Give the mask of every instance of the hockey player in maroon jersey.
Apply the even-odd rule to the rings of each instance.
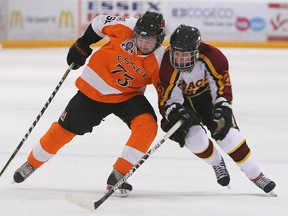
[[[161,124],[162,130],[167,131],[176,122],[180,119],[184,120],[184,124],[170,138],[179,143],[181,147],[185,146],[189,150],[212,166],[215,172],[218,183],[223,186],[229,186],[230,177],[222,156],[213,145],[212,141],[209,139],[203,126],[204,124],[210,132],[212,137],[215,141],[233,160],[253,183],[265,192],[276,195],[272,190],[275,188],[276,184],[265,176],[262,171],[247,144],[246,139],[240,131],[236,123],[232,108],[232,98],[233,98],[229,73],[228,61],[222,52],[218,49],[201,41],[200,31],[196,28],[184,25],[180,25],[173,33],[170,40],[170,45],[167,49],[162,60],[160,71],[160,81],[157,89],[159,97],[159,106],[160,112],[163,117]]]

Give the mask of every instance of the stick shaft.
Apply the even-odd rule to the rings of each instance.
[[[73,67],[74,65],[74,63],[72,63],[66,71],[58,84],[45,104],[36,118],[24,136],[21,141],[12,154],[7,162],[3,168],[0,173],[0,178],[4,172],[7,168],[18,152],[31,133],[34,128],[46,110],[60,88],[68,75]]]
[[[136,170],[153,154],[169,137],[182,125],[182,121],[180,119],[163,137],[160,141],[153,146],[140,160],[129,170],[127,174],[120,179],[113,187],[111,190],[110,190],[105,194],[97,201],[94,202],[94,206],[95,210],[119,188]]]

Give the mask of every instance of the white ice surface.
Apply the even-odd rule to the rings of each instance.
[[[14,171],[24,162],[30,151],[52,122],[56,121],[70,99],[77,92],[73,82],[81,74],[81,69],[71,72],[48,108],[16,156],[0,179],[0,216],[84,216],[88,215],[119,216],[145,216],[189,216],[279,216],[288,215],[288,144],[287,140],[288,126],[288,49],[222,49],[230,61],[230,68],[234,97],[234,110],[240,127],[265,174],[277,183],[276,191],[279,197],[269,197],[253,185],[227,155],[223,154],[231,176],[231,190],[217,185],[213,170],[204,162],[198,159],[187,150],[170,141],[165,142],[134,174],[128,181],[134,185],[134,190],[128,198],[111,197],[93,213],[69,203],[64,198],[67,192],[74,192],[82,194],[92,201],[101,197],[108,176],[116,159],[129,135],[129,131],[125,124],[112,115],[106,118],[99,127],[94,128],[93,133],[77,138],[60,150],[58,154],[22,184],[11,184]],[[0,169],[2,169],[48,99],[66,70],[66,55],[68,48],[60,49],[0,49]],[[148,87],[147,96],[157,110],[157,98],[153,87]],[[155,143],[163,136],[163,132],[159,130]]]

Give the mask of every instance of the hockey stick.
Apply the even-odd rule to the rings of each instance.
[[[49,98],[34,121],[25,135],[22,139],[20,143],[14,151],[13,153],[5,165],[0,174],[0,178],[4,172],[13,159],[16,155],[34,128],[48,107],[52,100],[55,96],[58,91],[68,75],[72,69],[74,65],[74,63],[72,63],[66,71],[58,84]]]
[[[66,195],[66,200],[76,205],[89,210],[95,210],[111,196],[133,173],[151,156],[172,134],[182,125],[182,121],[180,119],[163,137],[160,141],[153,146],[139,161],[129,170],[127,174],[120,179],[113,187],[113,188],[103,195],[99,200],[95,201],[91,201],[87,200],[76,194],[71,193]]]

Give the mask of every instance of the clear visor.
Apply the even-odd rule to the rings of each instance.
[[[198,50],[190,51],[186,51],[186,52],[174,50],[171,47],[170,52],[170,61],[173,67],[181,72],[191,72],[194,67],[195,64],[198,60],[199,56],[199,52]]]

